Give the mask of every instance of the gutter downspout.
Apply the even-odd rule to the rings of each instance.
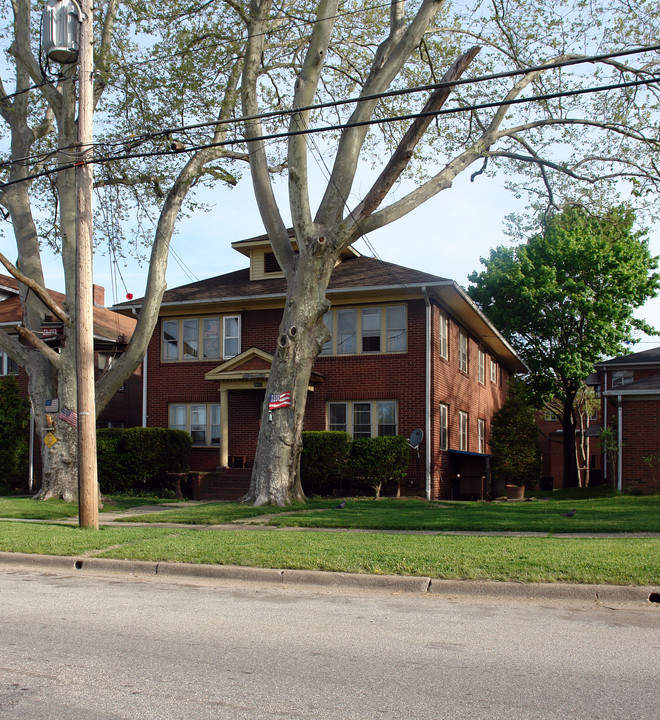
[[[622,456],[623,440],[622,417],[622,395],[617,395],[618,411],[618,435],[617,452],[618,456],[617,461],[617,469],[618,473],[617,486],[620,493],[622,490]]]
[[[425,435],[426,439],[425,448],[425,492],[427,501],[431,499],[431,339],[432,335],[431,330],[431,323],[432,317],[430,300],[426,286],[422,288],[426,307],[426,318],[425,387]]]

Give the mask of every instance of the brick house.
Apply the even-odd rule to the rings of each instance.
[[[333,336],[315,363],[306,410],[305,430],[345,430],[356,438],[395,433],[409,437],[415,428],[423,430],[424,439],[411,456],[410,473],[402,492],[431,498],[474,497],[482,492],[482,478],[489,475],[489,440],[491,417],[506,398],[509,374],[526,370],[524,364],[458,285],[451,280],[366,257],[349,248],[335,269],[327,293],[333,307],[324,318]],[[197,496],[234,498],[247,490],[268,378],[286,293],[285,280],[265,236],[233,243],[232,247],[250,259],[248,268],[166,291],[145,363],[147,425],[186,429],[193,437],[191,469],[200,475]],[[128,302],[115,309],[127,312]]]
[[[609,479],[621,490],[647,493],[660,492],[660,347],[614,358],[596,365],[602,396],[602,408],[603,426],[613,429],[617,452],[613,462],[604,471],[610,475]]]
[[[113,359],[122,353],[130,340],[137,321],[132,317],[117,313],[104,307],[104,288],[94,284],[94,341],[96,374],[100,374],[112,363]],[[96,421],[98,427],[129,427],[141,425],[142,416],[142,372],[140,367],[115,395]],[[23,312],[20,301],[18,283],[13,277],[0,275],[0,327],[10,335],[15,334],[15,328],[22,322]],[[20,388],[27,395],[28,379],[26,373],[10,358],[0,350],[0,382],[4,376],[15,375]],[[33,489],[38,489],[40,484],[40,457],[38,452],[31,451],[31,456],[34,460],[34,476],[31,481]],[[66,298],[63,294],[50,290],[50,294],[57,303],[64,304]],[[47,317],[45,328],[54,329],[59,323],[47,321],[53,319]],[[58,340],[49,341],[55,346]]]

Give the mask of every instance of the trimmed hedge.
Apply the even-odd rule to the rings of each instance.
[[[349,433],[336,431],[304,431],[300,470],[302,487],[306,495],[330,495],[334,490],[338,490],[345,475],[351,444],[351,439]]]
[[[192,442],[189,434],[183,431],[160,428],[135,427],[126,429],[97,429],[97,458],[99,483],[103,494],[137,493],[150,491],[159,492],[172,489],[173,481],[168,478],[168,473],[187,473]]]
[[[349,467],[353,478],[365,483],[374,489],[377,499],[379,498],[382,484],[386,482],[398,482],[407,476],[410,457],[410,449],[407,439],[402,436],[379,436],[381,437],[366,438],[354,440],[351,447],[351,453]]]

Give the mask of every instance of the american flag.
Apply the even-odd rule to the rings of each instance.
[[[290,391],[277,394],[271,394],[269,398],[269,410],[285,408],[291,406],[291,395]]]
[[[58,411],[59,407],[59,400],[56,398],[52,399],[47,399],[45,405],[45,409],[46,413],[54,413]]]
[[[62,409],[59,414],[59,418],[69,424],[73,427],[77,427],[77,413],[74,411],[66,407],[62,407]]]

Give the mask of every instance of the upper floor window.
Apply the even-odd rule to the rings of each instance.
[[[551,410],[547,409],[544,412],[544,420],[547,422],[557,422],[558,420],[556,413]]]
[[[199,446],[220,445],[220,405],[215,403],[207,404],[170,404],[169,409],[169,428],[183,430],[191,435],[193,445]]]
[[[0,376],[13,375],[18,374],[18,365],[15,361],[2,351],[0,349]]]
[[[445,403],[440,403],[439,408],[439,450],[448,450],[448,407]]]
[[[486,354],[482,349],[478,349],[478,382],[481,384],[485,384],[485,378]]]
[[[166,361],[187,361],[225,359],[233,357],[240,353],[240,316],[225,316],[221,317],[191,318],[168,320],[163,320],[162,327],[162,359]]]
[[[634,381],[633,370],[619,370],[612,372],[611,388],[621,387]]]
[[[498,381],[498,369],[499,369],[497,361],[492,358],[490,360],[490,378],[491,382],[496,384]]]
[[[458,351],[459,359],[459,371],[466,373],[468,372],[468,337],[463,331],[459,331],[459,353]]]
[[[328,415],[327,424],[329,430],[348,432],[355,439],[391,435],[397,435],[397,401],[348,401],[344,402],[328,402]]]
[[[468,451],[468,426],[469,418],[468,413],[463,411],[459,411],[459,450],[464,451]]]
[[[388,353],[405,352],[407,348],[407,327],[406,306],[382,306],[363,308],[339,308],[330,311],[324,315],[324,323],[333,336],[324,346],[321,354],[326,355]]]
[[[448,320],[447,316],[440,312],[439,317],[439,353],[440,357],[446,360],[448,359]]]

